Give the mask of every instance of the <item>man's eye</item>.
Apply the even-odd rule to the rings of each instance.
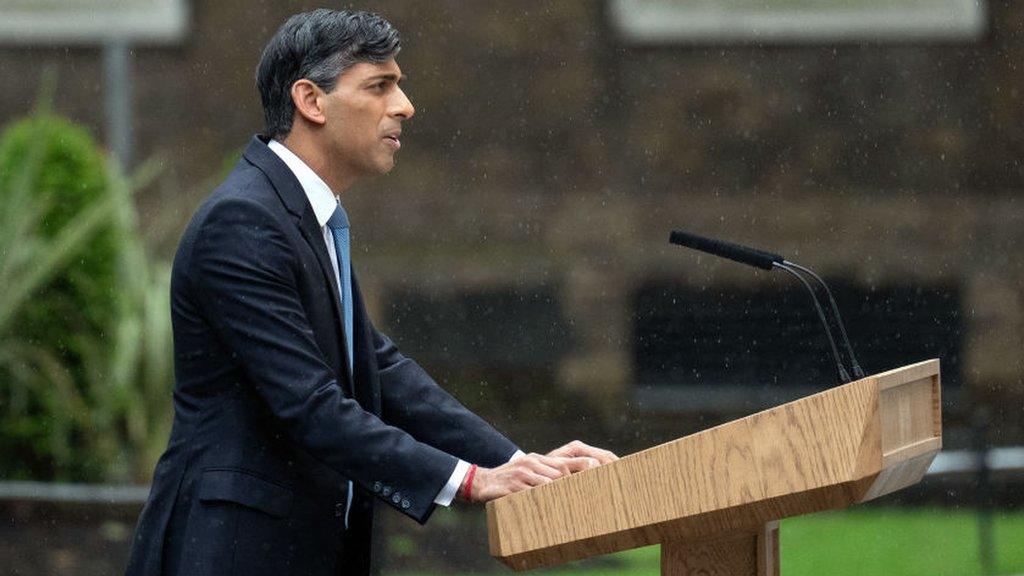
[[[386,88],[387,84],[386,82],[379,82],[381,83],[373,84],[372,88],[378,91],[382,91]]]

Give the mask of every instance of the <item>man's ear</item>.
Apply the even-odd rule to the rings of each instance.
[[[291,96],[297,112],[308,121],[315,124],[323,125],[326,121],[322,104],[323,90],[313,82],[304,78],[295,82],[291,88]]]

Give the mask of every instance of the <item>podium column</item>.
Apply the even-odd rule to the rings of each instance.
[[[772,521],[765,524],[759,533],[741,534],[699,542],[664,542],[661,546],[661,575],[666,576],[778,576],[780,572],[779,567],[779,558],[778,521]]]

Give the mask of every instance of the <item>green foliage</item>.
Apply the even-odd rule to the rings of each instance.
[[[151,265],[135,225],[131,193],[141,182],[130,182],[113,169],[85,130],[48,112],[45,105],[34,115],[7,128],[0,137],[0,286],[0,429],[0,477],[78,480],[123,480],[146,475],[167,433],[172,376],[169,309],[167,303],[168,265]]]
[[[123,429],[123,439],[129,467],[126,471],[134,480],[146,480],[168,439],[172,419],[173,355],[172,331],[169,300],[171,267],[169,263],[154,260],[147,254],[141,235],[132,232],[121,246],[120,307],[111,331],[112,347],[103,364],[107,371],[95,374],[95,379],[105,379],[109,393],[116,394],[117,400],[111,403],[111,423]],[[122,178],[113,178],[111,190],[126,202],[116,204],[121,208],[120,221],[130,230],[136,230],[135,216],[130,199],[130,190],[153,177],[151,172],[143,168],[133,185]]]
[[[42,240],[51,240],[77,218],[83,209],[104,199],[107,195],[106,161],[86,131],[57,116],[41,113],[18,122],[0,134],[0,190],[9,189],[9,180],[18,167],[25,166],[30,152],[40,154],[36,173],[32,175],[32,194],[45,203],[37,231]],[[26,303],[20,314],[19,323],[23,335],[43,342],[60,340],[59,345],[75,356],[75,342],[62,341],[69,328],[78,327],[100,331],[116,308],[116,263],[117,242],[124,232],[116,219],[110,218],[93,232],[87,242],[77,249],[75,260],[68,263],[42,290],[40,297]]]
[[[20,344],[8,344],[9,354],[20,355],[23,363],[14,370],[10,377],[28,383],[30,367],[50,382],[51,388],[19,398],[21,406],[5,419],[0,434],[6,447],[15,455],[29,448],[42,459],[29,457],[3,463],[5,468],[12,465],[11,475],[50,476],[62,468],[77,476],[96,476],[97,463],[73,456],[76,442],[73,421],[84,407],[79,402],[87,368],[87,347],[94,343],[87,336],[102,342],[108,323],[116,310],[117,240],[120,232],[113,207],[106,205],[101,216],[75,246],[64,246],[59,255],[59,269],[46,271],[47,281],[34,283],[30,295],[11,304],[8,330],[18,335]],[[43,112],[12,125],[0,137],[0,202],[5,208],[5,222],[28,216],[10,229],[29,234],[4,240],[14,259],[27,262],[50,248],[86,207],[102,205],[107,198],[105,161],[87,132],[62,119]],[[63,417],[49,419],[36,417],[46,413]]]

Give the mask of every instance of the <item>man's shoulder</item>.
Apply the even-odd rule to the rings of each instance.
[[[220,211],[235,211],[242,210],[250,214],[261,214],[270,219],[277,220],[286,217],[286,211],[272,183],[263,172],[243,158],[228,175],[199,206],[194,215],[191,226],[201,226],[211,214]]]
[[[270,180],[261,170],[243,158],[238,163],[222,182],[216,187],[203,203],[203,207],[225,201],[248,201],[263,205],[270,210],[281,203]]]
[[[183,234],[179,247],[179,257],[182,249],[190,251],[191,246],[203,230],[221,223],[246,221],[264,227],[283,229],[288,214],[270,181],[264,173],[243,158],[230,173],[197,208]]]

